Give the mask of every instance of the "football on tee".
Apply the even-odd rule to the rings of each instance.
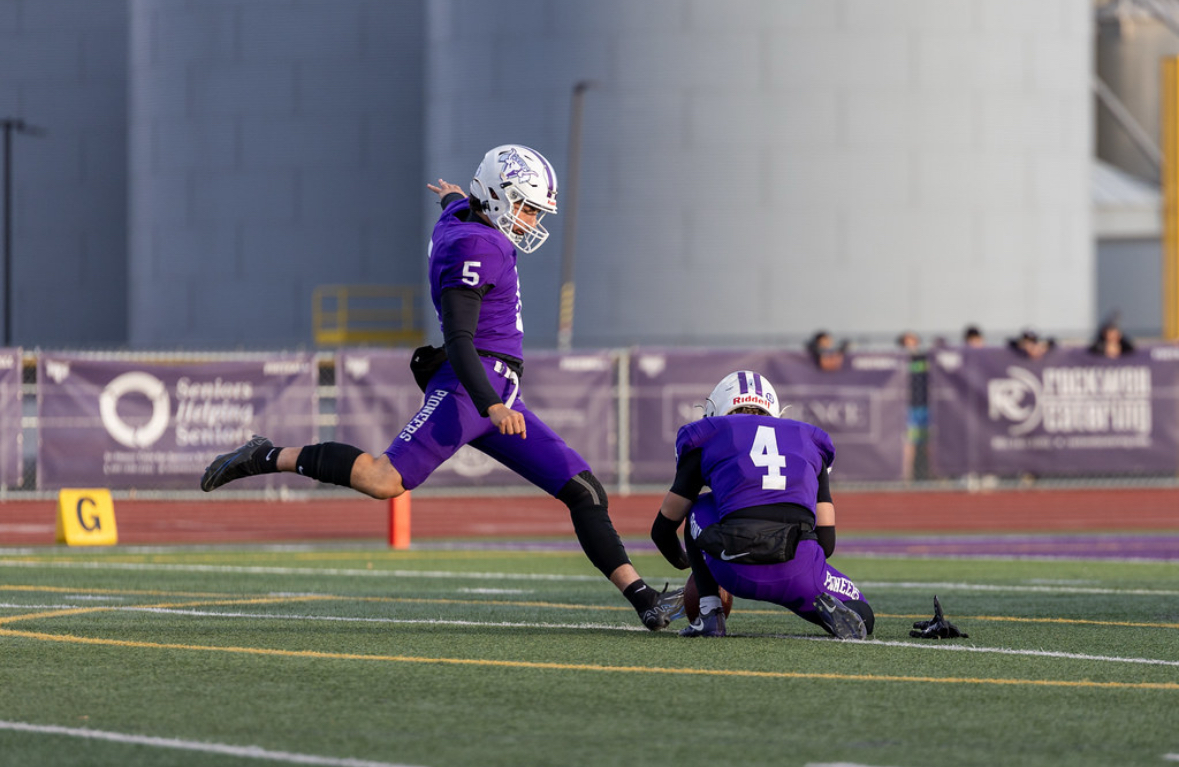
[[[693,574],[689,576],[684,588],[684,606],[687,619],[694,622],[699,616],[699,595]],[[733,596],[721,587],[719,592],[722,602],[722,607],[726,618],[730,615],[733,603]]]

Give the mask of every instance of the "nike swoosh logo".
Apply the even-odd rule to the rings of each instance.
[[[748,555],[750,552],[744,552],[734,555],[728,555],[723,549],[719,556],[722,560],[727,561],[731,561]]]
[[[267,454],[265,460],[269,461],[277,448],[272,448]]]

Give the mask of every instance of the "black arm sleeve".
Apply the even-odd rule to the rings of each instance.
[[[817,499],[818,502],[822,502],[833,503],[829,481],[829,472],[828,468],[825,464],[818,475],[818,481],[819,485]]]
[[[701,468],[702,452],[699,448],[691,451],[680,457],[677,463],[677,469],[676,476],[670,489],[674,493],[695,502],[705,483]]]
[[[651,537],[660,552],[669,563],[681,570],[688,569],[690,565],[687,554],[679,540],[678,531],[682,522],[676,522],[666,517],[660,511],[656,516],[651,531]]]
[[[831,557],[834,552],[836,543],[836,535],[835,526],[817,526],[814,531],[818,537],[818,541],[826,557]],[[818,476],[819,486],[817,498],[817,502],[833,503],[832,496],[830,490],[828,466],[824,465]]]
[[[466,196],[459,192],[450,192],[442,197],[439,202],[440,206],[444,209],[456,201],[465,197]]]
[[[834,552],[836,543],[836,534],[834,526],[819,526],[815,528],[815,533],[818,539],[818,542],[823,550],[826,557],[830,558]]]
[[[491,405],[503,403],[491,386],[474,345],[474,337],[481,309],[483,293],[477,289],[451,288],[444,291],[441,295],[443,339],[448,359],[460,382],[471,397],[481,415],[486,416]]]

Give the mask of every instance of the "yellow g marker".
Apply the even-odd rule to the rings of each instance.
[[[71,545],[113,545],[117,543],[117,533],[112,498],[109,489],[67,489],[59,492],[56,531],[56,542]]]

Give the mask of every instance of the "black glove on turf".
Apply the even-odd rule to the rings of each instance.
[[[935,594],[934,599],[934,616],[932,620],[915,622],[912,627],[916,630],[910,631],[910,636],[916,638],[940,639],[945,638],[969,638],[968,634],[962,632],[953,624],[945,618],[939,601]]]

